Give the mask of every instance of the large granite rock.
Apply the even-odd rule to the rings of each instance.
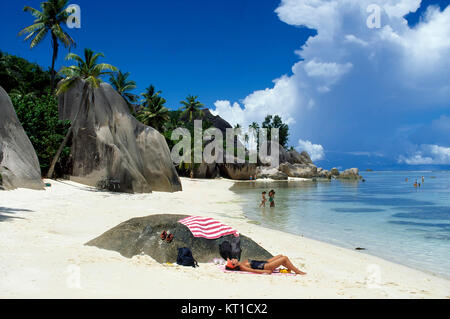
[[[317,177],[322,178],[324,178],[331,179],[332,175],[331,172],[322,168],[318,168],[317,171]]]
[[[232,164],[219,164],[218,166],[220,170],[221,174],[221,176],[235,180],[249,180],[251,176],[255,176],[257,167],[256,164],[252,164],[246,163],[241,164],[235,163],[236,164],[230,163]]]
[[[279,166],[279,170],[286,174],[290,177],[305,178],[312,178],[317,176],[317,167],[312,164],[296,164],[284,163]]]
[[[88,185],[121,192],[144,193],[155,191],[175,192],[182,189],[180,180],[171,159],[170,151],[164,137],[156,130],[141,123],[132,116],[124,99],[108,84],[102,83],[100,88],[94,90],[93,104],[88,107],[84,104],[76,122],[73,122],[79,109],[83,91],[84,82],[80,80],[67,92],[59,97],[59,114],[61,120],[71,120],[74,125],[74,130],[71,149],[73,167],[70,173],[72,180]]]
[[[261,166],[257,168],[256,174],[256,178],[259,179],[263,179],[282,180],[288,180],[288,175],[282,172],[277,168],[273,168],[263,167]]]
[[[357,180],[362,179],[362,176],[359,175],[359,169],[357,168],[350,168],[352,169],[348,169],[340,173],[339,176],[336,177],[340,179],[353,180]]]
[[[4,189],[9,190],[17,188],[27,188],[40,190],[44,189],[44,185],[41,179],[41,172],[39,162],[35,151],[18,118],[11,101],[8,95],[1,86],[0,88],[0,172],[2,184]]]
[[[331,176],[336,177],[340,175],[340,173],[338,169],[334,167],[335,168],[333,168],[330,170]]]
[[[183,215],[172,215],[164,214],[132,219],[117,226],[106,232],[99,237],[90,241],[85,245],[94,246],[104,249],[116,251],[128,258],[144,253],[161,263],[169,262],[176,263],[178,248],[186,247],[190,248],[195,259],[199,262],[208,262],[216,257],[220,257],[219,250],[219,244],[228,238],[233,237],[233,235],[222,237],[218,239],[212,240],[201,238],[195,238],[187,227],[177,221],[189,216]],[[249,259],[267,259],[273,257],[270,253],[246,236],[240,234],[242,251],[241,260]],[[173,242],[169,243],[160,239],[160,235],[163,230],[169,231],[174,234]]]
[[[219,177],[220,177],[220,171],[218,165],[214,163],[209,164],[204,162],[194,167],[194,176],[195,178],[206,179],[213,179]]]

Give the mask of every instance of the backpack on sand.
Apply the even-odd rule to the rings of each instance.
[[[178,251],[177,263],[178,265],[195,267],[199,267],[197,262],[193,257],[191,250],[189,248],[183,247],[184,248],[179,248]]]

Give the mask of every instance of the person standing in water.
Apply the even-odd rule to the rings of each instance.
[[[266,194],[265,190],[263,193],[262,191],[262,201],[260,205],[260,207],[264,207],[265,209],[266,205],[267,200],[265,196]]]
[[[275,207],[275,203],[274,199],[275,195],[275,191],[273,190],[272,189],[269,193],[269,199],[270,207],[273,207],[271,208]]]

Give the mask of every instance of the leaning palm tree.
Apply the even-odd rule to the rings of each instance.
[[[204,106],[203,104],[198,101],[197,102],[198,96],[194,96],[190,95],[186,98],[186,101],[182,101],[180,102],[182,105],[181,110],[183,110],[183,114],[189,114],[189,121],[193,122],[192,121],[194,116],[196,115],[200,112],[200,108]]]
[[[136,81],[132,81],[128,79],[130,74],[129,72],[125,73],[119,71],[114,73],[110,77],[109,81],[112,86],[124,99],[127,103],[131,112],[135,112],[131,104],[138,102],[139,96],[130,92],[131,91],[137,88]]]
[[[96,54],[90,49],[84,49],[84,59],[77,55],[72,53],[67,55],[66,60],[73,60],[77,62],[77,65],[62,68],[59,73],[66,77],[60,84],[56,93],[59,95],[68,91],[77,81],[82,80],[84,81],[80,105],[71,125],[51,164],[47,177],[52,179],[55,166],[59,158],[61,153],[73,132],[73,129],[78,119],[81,109],[88,111],[90,106],[93,101],[93,97],[94,89],[99,88],[102,81],[101,77],[117,71],[117,68],[109,64],[101,63],[97,63],[99,58],[105,56],[101,53]]]
[[[143,109],[138,113],[137,119],[144,124],[152,127],[161,132],[163,129],[164,125],[168,123],[170,119],[169,110],[165,106],[166,100],[160,96],[161,91],[156,92],[154,86],[152,85],[145,91],[147,92],[140,94],[144,97],[143,102]]]
[[[75,43],[68,33],[62,29],[61,24],[65,23],[70,15],[70,13],[66,11],[68,0],[49,0],[41,3],[41,11],[28,6],[25,6],[23,10],[30,13],[36,18],[33,24],[25,28],[19,32],[19,36],[27,34],[25,41],[31,40],[30,47],[32,49],[42,42],[50,32],[51,38],[52,50],[53,50],[51,70],[51,92],[53,92],[55,87],[55,78],[56,74],[55,69],[55,63],[58,55],[59,43],[62,43],[65,47],[70,49]]]

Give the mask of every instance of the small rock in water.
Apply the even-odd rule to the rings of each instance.
[[[354,249],[356,250],[366,250],[366,248],[357,247],[357,248]]]

